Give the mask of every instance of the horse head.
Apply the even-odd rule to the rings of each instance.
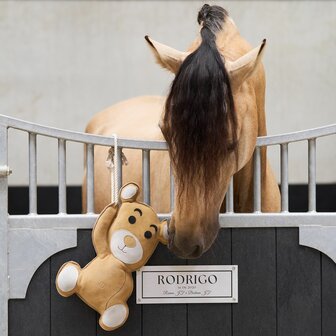
[[[173,213],[169,226],[169,247],[176,255],[187,258],[194,258],[199,256],[211,246],[219,230],[218,215],[226,193],[231,177],[249,161],[253,153],[258,132],[258,106],[264,105],[264,79],[263,68],[258,66],[261,60],[266,40],[259,47],[252,49],[240,36],[236,26],[225,10],[218,6],[204,5],[197,16],[200,27],[200,35],[192,44],[188,51],[182,52],[155,41],[146,35],[146,39],[158,63],[175,74],[160,122],[160,127],[168,145],[175,181],[176,196]]]

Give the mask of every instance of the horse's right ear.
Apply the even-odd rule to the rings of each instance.
[[[266,44],[266,40],[264,39],[261,45],[251,50],[236,60],[232,62],[226,60],[225,65],[229,74],[231,82],[233,89],[238,89],[244,81],[250,77],[261,62],[262,58],[265,48]]]
[[[120,193],[120,198],[122,202],[134,202],[136,199],[139,193],[139,187],[137,184],[133,183],[128,183],[121,188]]]
[[[184,59],[191,53],[187,52],[182,52],[165,45],[153,40],[148,36],[144,36],[153,53],[158,64],[167,69],[175,74],[177,73]]]

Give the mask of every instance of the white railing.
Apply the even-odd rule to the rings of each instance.
[[[53,254],[66,248],[77,246],[77,229],[92,228],[97,216],[94,212],[94,147],[98,145],[114,147],[114,138],[52,128],[0,115],[0,335],[7,335],[8,331],[7,321],[8,313],[7,301],[11,298],[24,298],[31,277],[42,262]],[[300,227],[300,244],[316,248],[327,254],[336,262],[336,212],[316,212],[316,139],[322,137],[336,134],[336,124],[329,126],[274,136],[258,137],[254,157],[254,213],[234,213],[233,190],[232,180],[226,195],[226,212],[218,215],[221,227]],[[8,164],[8,129],[16,129],[27,133],[29,140],[29,215],[8,215],[8,175],[10,171]],[[36,143],[38,135],[58,139],[58,178],[59,202],[58,215],[37,215],[37,150]],[[69,142],[84,143],[86,150],[87,213],[74,215],[66,213],[66,147]],[[289,212],[288,181],[288,148],[290,144],[299,141],[308,141],[308,212],[304,213]],[[261,205],[261,147],[280,145],[281,161],[281,213],[263,213]],[[122,148],[142,150],[142,187],[145,202],[150,203],[150,150],[167,150],[167,144],[162,141],[151,141],[122,139],[118,138],[118,182],[122,185]],[[170,194],[171,209],[174,202],[174,183],[171,173]],[[170,218],[170,213],[158,215],[162,218]],[[31,251],[29,257],[22,259],[27,251]],[[38,244],[42,239],[45,244]]]

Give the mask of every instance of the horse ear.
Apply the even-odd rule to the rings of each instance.
[[[139,193],[139,187],[137,184],[133,183],[128,183],[121,188],[120,193],[120,198],[122,202],[134,202],[136,199]]]
[[[232,86],[234,89],[238,89],[244,81],[252,75],[262,59],[266,44],[266,40],[264,39],[261,45],[253,49],[233,62],[229,61],[225,62],[226,67],[231,79]]]
[[[165,45],[153,40],[148,36],[144,36],[153,53],[155,57],[158,64],[172,72],[176,74],[181,64],[184,60],[190,53],[188,52],[182,52]]]

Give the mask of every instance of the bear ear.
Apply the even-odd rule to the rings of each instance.
[[[137,184],[133,183],[128,183],[121,188],[120,192],[120,196],[121,202],[134,202],[136,199],[139,193],[139,187]]]

